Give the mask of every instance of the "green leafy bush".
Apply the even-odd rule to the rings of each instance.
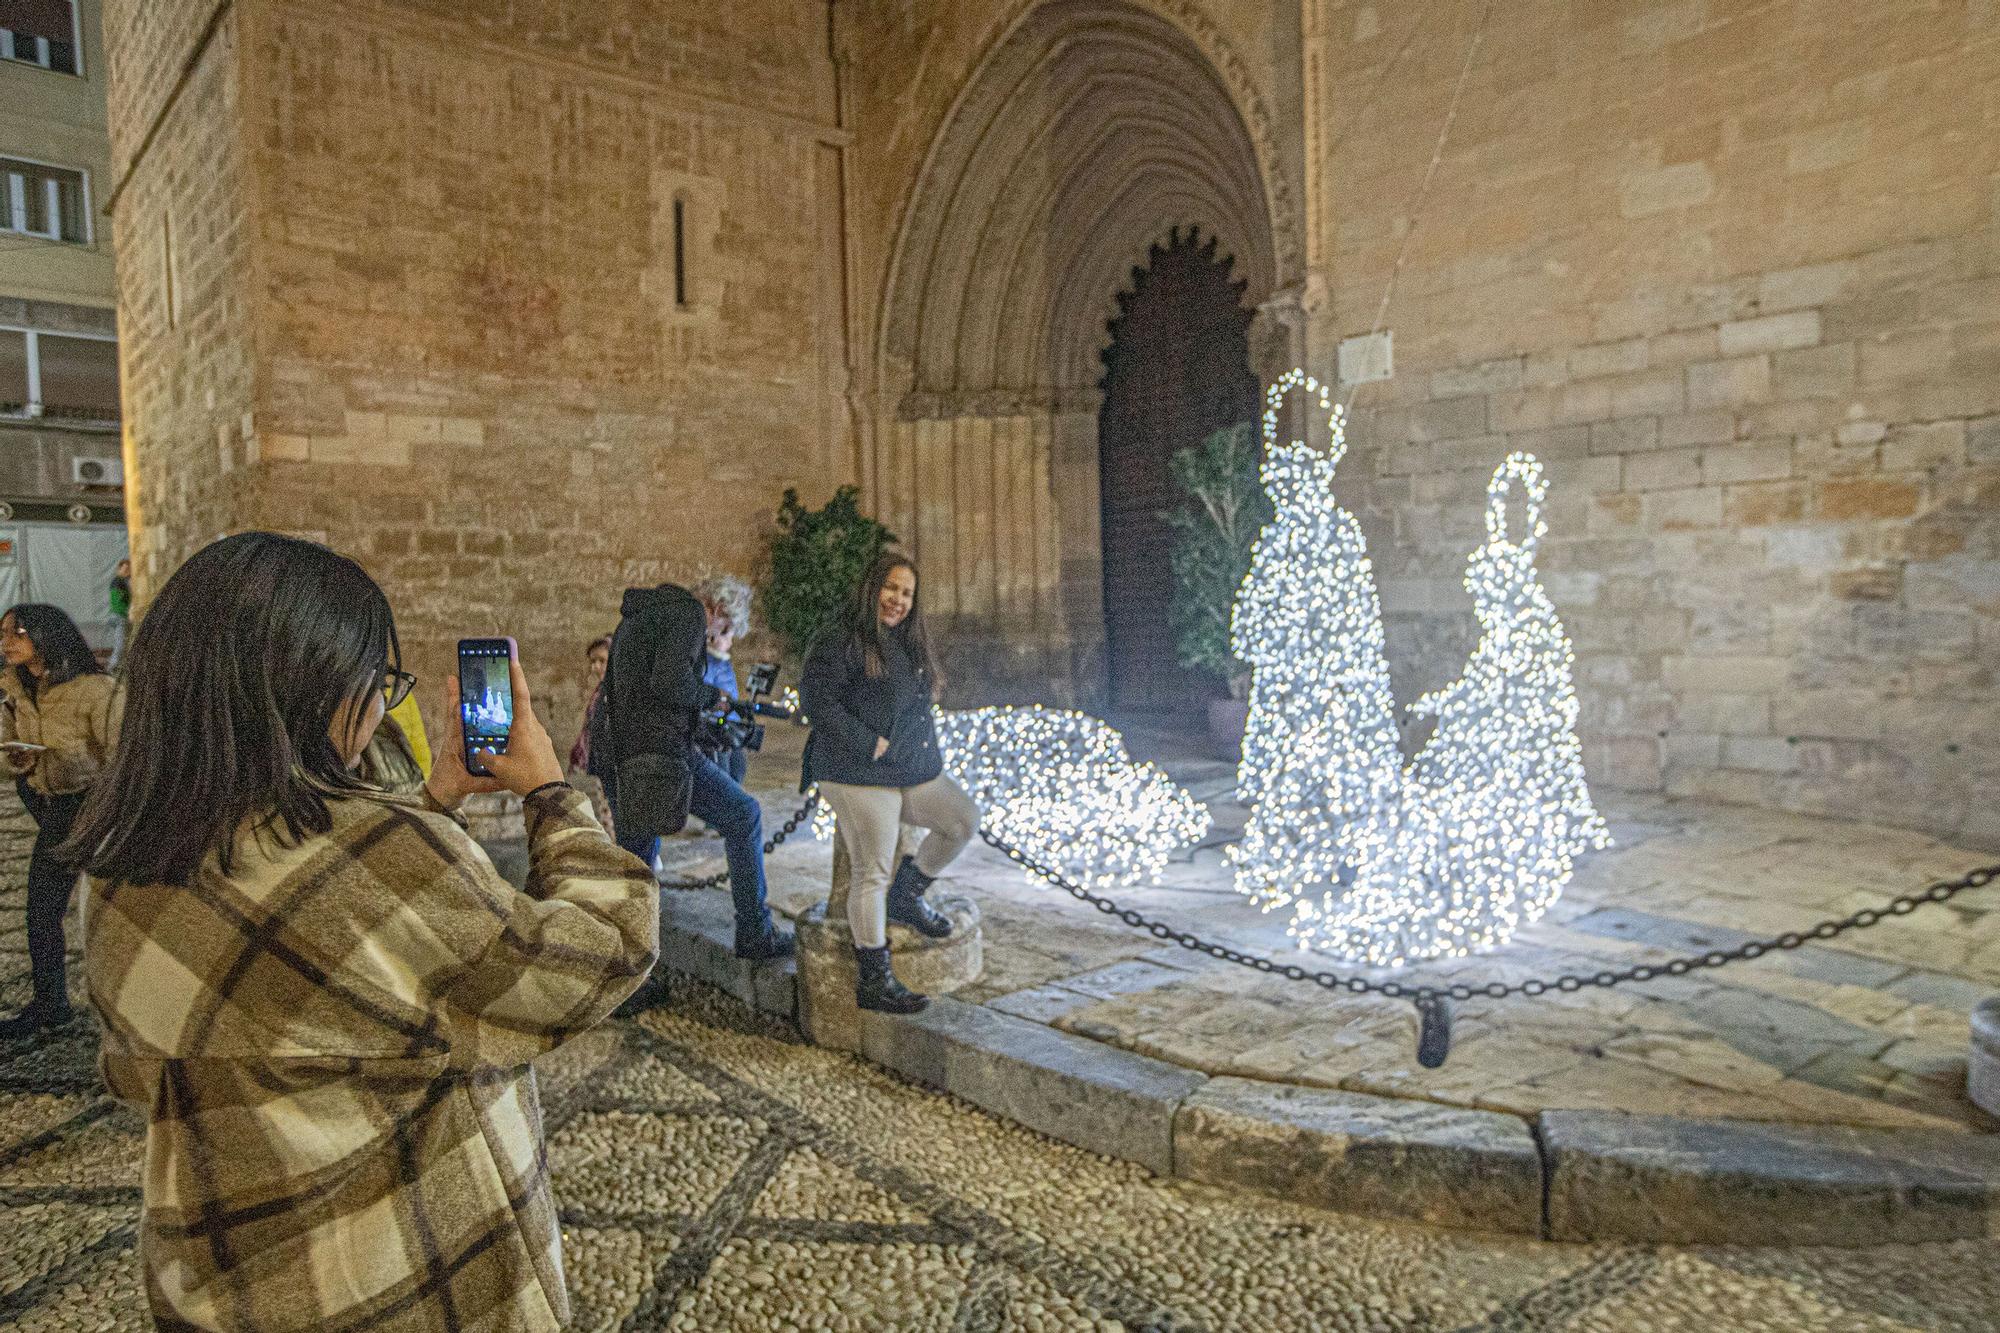
[[[1203,443],[1182,449],[1170,458],[1171,475],[1188,499],[1160,517],[1177,532],[1171,560],[1176,586],[1169,613],[1179,662],[1187,668],[1215,673],[1228,681],[1233,697],[1244,697],[1247,671],[1230,649],[1230,625],[1235,596],[1249,570],[1254,542],[1275,513],[1259,479],[1260,449],[1253,425],[1241,423],[1214,431]]]
[[[858,487],[842,486],[825,506],[814,511],[801,504],[795,489],[786,489],[769,546],[767,570],[760,592],[766,622],[795,656],[804,656],[823,627],[842,613],[874,558],[898,539],[882,523],[860,512]]]

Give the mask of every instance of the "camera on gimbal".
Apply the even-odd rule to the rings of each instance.
[[[739,748],[752,752],[760,751],[766,730],[759,718],[792,719],[792,710],[767,700],[774,690],[780,669],[776,663],[757,663],[746,677],[746,690],[742,697],[725,701],[714,710],[702,715],[701,744],[702,749],[722,751]]]

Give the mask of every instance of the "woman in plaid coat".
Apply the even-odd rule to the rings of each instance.
[[[352,770],[383,714],[409,692],[387,601],[359,565],[311,543],[257,532],[224,539],[196,554],[164,587],[131,647],[123,744],[82,810],[71,849],[88,871],[84,922],[89,993],[105,1029],[101,1071],[111,1090],[147,1118],[140,1248],[152,1311],[162,1330],[535,1330],[560,1328],[569,1313],[531,1059],[602,1019],[645,978],[657,949],[657,893],[649,871],[609,841],[563,773],[515,663],[516,718],[507,753],[486,758],[491,780],[466,773],[453,680],[449,725],[422,793],[398,798],[367,784]],[[507,885],[450,812],[470,792],[507,788],[523,796],[532,863],[526,893]]]

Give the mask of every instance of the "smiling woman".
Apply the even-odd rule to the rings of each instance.
[[[893,1014],[919,1012],[929,1000],[901,986],[890,969],[885,926],[892,919],[935,939],[950,934],[951,922],[922,900],[924,892],[971,840],[978,827],[978,811],[961,787],[944,773],[932,711],[942,685],[919,600],[920,578],[915,564],[894,551],[880,557],[856,589],[845,624],[825,634],[807,662],[801,685],[802,703],[814,726],[804,756],[802,786],[815,785],[835,816],[854,870],[847,906],[857,960],[857,1005]],[[930,830],[915,855],[891,866],[903,823]]]

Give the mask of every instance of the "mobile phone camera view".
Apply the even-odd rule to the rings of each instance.
[[[466,640],[459,645],[460,700],[468,770],[483,775],[486,771],[474,756],[483,748],[505,753],[513,719],[510,668],[510,649],[506,640]]]

